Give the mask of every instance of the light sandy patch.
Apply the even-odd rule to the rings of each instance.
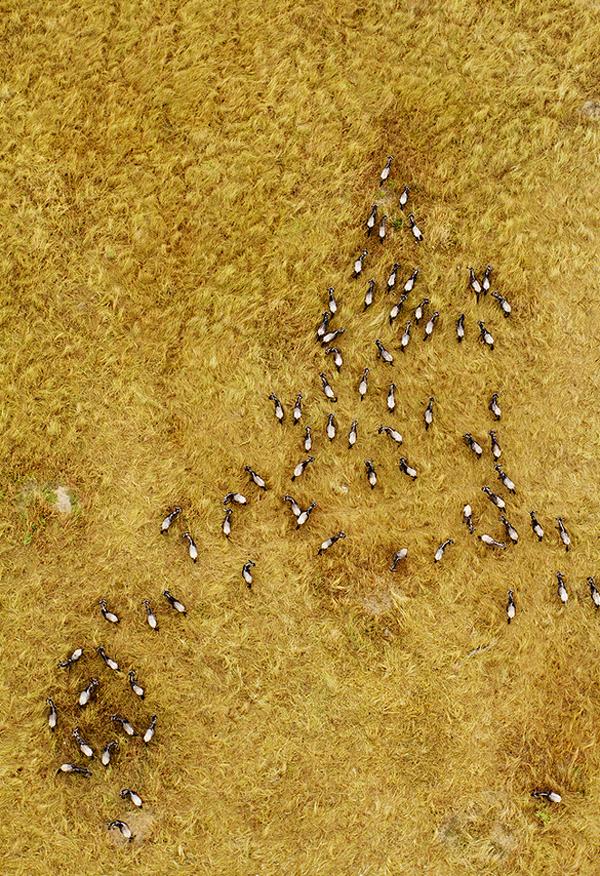
[[[56,509],[62,513],[71,513],[73,509],[71,498],[67,489],[63,486],[59,486],[56,490]]]
[[[393,602],[392,597],[388,590],[384,592],[378,592],[370,594],[364,597],[362,601],[362,604],[365,610],[370,614],[374,616],[379,616],[389,611],[393,608]]]
[[[589,118],[596,120],[600,120],[600,100],[588,100],[582,105],[581,109],[581,113]]]

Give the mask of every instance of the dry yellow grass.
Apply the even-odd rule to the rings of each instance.
[[[262,874],[389,876],[484,874],[597,874],[600,789],[598,662],[600,624],[584,585],[597,568],[600,465],[598,430],[598,118],[581,106],[599,98],[597,4],[581,0],[381,3],[221,3],[43,2],[3,4],[0,99],[2,327],[2,598],[1,871],[12,874]],[[392,344],[381,293],[366,317],[360,314],[364,285],[349,281],[351,261],[363,244],[363,225],[386,154],[395,155],[390,192],[406,181],[425,241],[419,250],[401,228],[370,259],[364,271],[381,281],[395,258],[404,278],[417,263],[422,271],[412,302],[427,294],[443,313],[431,345],[416,339],[392,370],[398,387],[397,423],[420,476],[413,485],[397,471],[398,451],[376,434],[391,370],[374,360],[374,336]],[[155,710],[160,720],[151,749],[125,743],[114,767],[86,781],[53,773],[63,758],[79,760],[65,732],[52,739],[45,725],[45,697],[54,695],[66,727],[76,691],[96,671],[103,687],[81,724],[97,746],[112,735],[106,715],[118,708],[139,725]],[[482,440],[492,424],[486,402],[494,389],[501,392],[503,463],[520,491],[508,508],[522,541],[503,556],[493,556],[469,536],[459,516],[468,499],[482,528],[502,532],[480,486],[497,484],[490,460],[475,461],[460,440],[467,428]],[[279,500],[302,453],[300,427],[277,427],[267,395],[274,390],[289,405],[302,389],[318,461],[291,492],[320,505],[299,534]],[[346,365],[337,379],[339,438],[327,447],[323,433],[327,411],[317,372],[332,370],[312,336],[330,284],[337,289]],[[149,694],[144,705],[93,659],[63,675],[55,664],[76,646],[102,643],[125,667],[136,666]],[[146,842],[119,849],[104,828],[127,811],[117,792],[125,784],[142,792],[150,818]],[[466,267],[490,262],[516,313],[506,322],[489,300],[477,307],[465,286]],[[200,561],[193,567],[176,535],[158,536],[162,513],[178,501],[200,548]],[[221,536],[222,495],[238,487],[250,496],[250,507],[235,512],[231,544]],[[49,488],[66,484],[78,501],[68,518],[49,506]],[[537,783],[560,789],[565,804],[553,808],[528,798]],[[159,593],[168,585],[190,608],[186,620],[166,611]],[[121,614],[120,628],[108,628],[94,604],[104,594]],[[493,329],[498,347],[490,354],[476,340],[478,312]],[[565,557],[551,520],[564,514],[575,544]],[[259,469],[273,489],[263,496],[246,484],[245,463]],[[317,561],[318,542],[342,526],[349,537]],[[364,365],[372,367],[370,393],[359,411],[355,385]],[[572,600],[561,610],[555,595],[555,570],[566,573]],[[140,602],[148,596],[159,612],[160,634],[146,627]],[[421,411],[432,392],[437,400],[435,427],[425,436]],[[391,552],[406,543],[411,554],[395,577],[387,571]],[[528,528],[528,510],[535,507],[548,533],[539,545]],[[376,461],[381,487],[370,493],[362,466],[367,455]],[[503,611],[509,585],[515,589],[519,615],[509,628]],[[353,416],[360,418],[359,445],[349,455],[344,435]],[[457,543],[438,567],[431,561],[438,542],[452,534]],[[469,338],[458,348],[453,321],[466,312]],[[256,559],[254,591],[241,582],[241,564]]]

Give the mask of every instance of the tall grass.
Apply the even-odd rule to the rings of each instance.
[[[599,781],[598,623],[584,580],[597,572],[598,446],[597,120],[580,109],[598,96],[598,27],[593,4],[575,0],[504,2],[270,4],[43,2],[8,4],[4,18],[0,102],[2,270],[2,578],[3,732],[0,736],[3,872],[13,874],[365,874],[596,874]],[[494,426],[486,402],[500,392],[502,463],[518,486],[507,515],[522,536],[517,547],[494,555],[467,533],[460,512],[471,501],[478,531],[503,532],[481,486],[498,487],[485,433]],[[77,719],[96,747],[112,737],[111,712],[124,712],[140,729],[153,711],[160,716],[153,744],[122,740],[121,753],[108,772],[94,762],[92,780],[53,775],[62,759],[79,759],[68,733]],[[404,356],[396,352],[405,316],[390,330],[381,284],[395,259],[404,280],[416,265],[422,270],[409,305],[426,295],[442,316],[429,343],[416,333]],[[301,390],[318,460],[295,485],[288,478],[303,454],[300,426],[277,426],[267,396],[277,392],[288,411]],[[313,338],[329,284],[336,288],[345,364],[339,378]],[[100,645],[145,683],[144,704],[90,654],[67,675],[55,667],[76,645]],[[129,815],[117,792],[126,785],[142,793],[147,817],[131,847],[121,848],[105,830],[107,820]],[[364,244],[363,223],[375,199],[389,207],[387,243],[370,242],[364,282],[350,280],[352,261]],[[477,306],[466,285],[467,267],[488,264],[515,312],[507,321],[489,298]],[[192,566],[176,526],[166,539],[157,532],[165,510],[177,502],[200,549],[200,560]],[[394,423],[420,476],[413,484],[397,470],[399,452],[376,427]],[[221,535],[222,497],[231,488],[247,493],[250,506],[234,510],[231,541]],[[425,241],[416,247],[394,203],[404,183]],[[318,508],[300,532],[279,497],[287,491]],[[79,718],[73,705],[78,691],[94,673],[102,679],[97,701]],[[556,787],[564,802],[556,808],[528,797],[534,786]],[[55,510],[51,490],[68,487],[77,505],[69,516]],[[53,738],[44,723],[47,695],[56,699],[61,723]],[[552,522],[560,513],[573,536],[573,550],[565,555]],[[187,604],[187,619],[174,615],[160,595],[166,586]],[[119,627],[108,627],[95,604],[102,595],[122,617]],[[324,368],[339,395],[337,405],[326,404],[317,375]],[[144,622],[142,599],[151,598],[162,629],[155,635]],[[247,483],[243,465],[254,466],[270,485],[265,495]],[[362,315],[362,296],[370,275],[380,283],[374,306]],[[317,559],[319,542],[341,527],[349,536]],[[555,594],[557,569],[565,574],[572,598],[564,609]],[[393,369],[376,360],[375,336],[397,355]],[[495,334],[493,354],[477,341],[480,317]],[[509,628],[504,615],[507,588],[514,588],[518,614]],[[390,183],[381,191],[377,177],[388,153],[395,157]],[[368,398],[359,404],[356,388],[363,367],[371,368]],[[391,378],[398,384],[396,413],[386,416],[385,395]],[[430,395],[436,398],[434,426],[426,434],[421,416]],[[463,445],[470,430],[486,448],[480,462]],[[528,526],[534,508],[548,534],[540,545]],[[348,452],[345,437],[352,418],[359,418],[359,444]],[[323,433],[331,409],[341,430],[331,446]],[[380,484],[369,490],[363,460],[374,459]],[[390,555],[404,545],[410,556],[392,576]],[[468,338],[458,346],[453,322],[465,312]],[[435,566],[434,549],[448,536],[457,542]],[[241,566],[256,561],[252,591],[241,580]]]

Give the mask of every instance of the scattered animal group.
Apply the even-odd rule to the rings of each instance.
[[[340,311],[333,286],[327,289],[328,306],[316,327],[316,339],[328,357],[332,356],[336,371],[340,372],[345,362],[341,346],[330,346],[346,335],[346,327],[334,327],[334,319]],[[517,530],[506,515],[507,500],[485,483],[481,490],[499,513],[499,521],[505,532],[505,539],[483,532],[477,536],[482,544],[494,550],[506,550],[508,544],[517,544],[519,537]],[[472,291],[478,305],[488,294],[496,302],[504,318],[510,318],[514,310],[505,295],[491,290],[492,264],[487,264],[480,275],[471,265],[467,267],[467,288]],[[376,232],[381,246],[390,238],[390,225],[401,228],[405,223],[401,220],[390,221],[389,207],[380,217],[380,205],[372,203],[365,224],[367,239]],[[423,297],[416,305],[412,314],[403,326],[398,351],[405,354],[414,334],[414,330],[425,318],[431,303],[429,297]],[[392,328],[404,309],[420,277],[420,268],[413,268],[401,286],[401,293],[389,309],[388,322]],[[488,433],[491,453],[497,478],[508,494],[516,494],[516,486],[499,462],[502,452],[496,430],[490,429]],[[391,367],[395,361],[394,351],[378,337],[373,339],[376,359]],[[478,320],[479,340],[490,352],[495,349],[496,341],[489,325],[483,320]],[[392,294],[398,284],[400,264],[394,261],[384,279],[384,295]],[[324,370],[319,375],[322,391],[327,401],[333,404],[337,402],[337,394],[333,382]],[[363,247],[353,262],[352,278],[361,280],[369,257],[369,250]],[[378,284],[375,277],[370,277],[362,300],[362,311],[366,311],[374,305]],[[423,336],[424,341],[430,341],[441,316],[440,309],[429,310]],[[305,522],[316,505],[314,499],[304,512],[300,503],[290,496],[284,496],[284,501],[289,502],[296,517]],[[462,439],[477,459],[484,457],[484,447],[471,432],[465,432]],[[377,465],[371,457],[364,460],[366,480],[373,491],[378,485]],[[370,367],[365,366],[358,380],[357,389],[359,401],[363,402],[369,390]],[[487,408],[496,422],[502,419],[499,392],[491,392]],[[378,433],[388,437],[396,446],[403,443],[402,435],[392,425],[380,425]],[[405,455],[398,459],[398,468],[406,477],[415,480],[419,474]],[[268,396],[274,404],[275,417],[282,426],[287,419],[283,403],[274,392]],[[466,315],[461,312],[455,320],[457,342],[462,345],[467,333]],[[423,413],[425,431],[433,426],[436,398],[431,396]],[[417,245],[423,242],[424,236],[416,222],[414,214],[408,214],[408,229]],[[325,432],[330,441],[334,441],[340,426],[333,413],[328,413]],[[517,607],[513,589],[508,589],[506,614],[509,625],[516,616]],[[317,551],[319,556],[347,535],[342,531],[324,539]],[[357,419],[352,419],[348,435],[348,447],[351,451],[358,444],[359,424]],[[454,539],[449,537],[440,542],[432,558],[435,563],[441,562]],[[556,519],[558,535],[566,550],[570,549],[571,539],[561,517]],[[476,534],[471,504],[467,503],[462,510],[462,516],[470,534]],[[386,399],[387,412],[392,415],[396,406],[396,384],[390,381]],[[408,555],[408,548],[402,547],[393,553],[390,568],[393,573]],[[315,463],[317,456],[311,455],[297,465],[293,472],[292,481],[301,476],[309,465]],[[558,572],[558,598],[564,606],[569,598],[564,575]],[[383,188],[390,179],[393,157],[389,156],[380,175],[379,185]],[[535,790],[532,796],[560,803],[560,795],[553,791]],[[533,534],[541,541],[545,536],[535,512],[530,511]],[[409,186],[403,186],[397,204],[403,214],[411,193]],[[312,426],[306,425],[303,448],[307,453],[313,449]],[[293,423],[297,424],[303,417],[299,393],[293,411]],[[591,577],[588,582],[592,599],[597,608],[600,604],[600,596]]]
[[[344,365],[343,351],[335,343],[347,333],[345,328],[331,326],[339,310],[334,288],[327,289],[327,306],[316,329],[316,339],[339,373]],[[508,542],[516,544],[519,539],[518,531],[505,515],[506,500],[486,484],[481,489],[500,514],[499,518],[506,535],[506,542],[485,532],[478,535],[479,542],[495,550],[505,550]],[[488,264],[479,277],[473,267],[468,267],[468,287],[474,294],[478,303],[490,293],[505,318],[512,316],[512,306],[504,295],[491,289],[492,266]],[[365,225],[367,238],[376,230],[381,247],[390,236],[390,225],[397,229],[405,224],[401,218],[390,224],[389,211],[379,216],[380,206],[374,202],[369,211]],[[422,297],[403,327],[398,351],[405,353],[430,304],[429,297]],[[388,322],[392,327],[402,312],[420,277],[420,268],[413,268],[402,285],[402,292],[389,311]],[[291,470],[291,482],[297,481],[315,461],[312,427],[306,424],[300,447],[306,455]],[[498,480],[510,495],[516,492],[515,484],[498,462],[502,454],[496,431],[489,430],[490,450]],[[233,490],[224,496],[225,514],[221,531],[229,539],[234,523],[234,509],[248,504],[247,497]],[[284,495],[281,500],[290,507],[298,529],[308,523],[318,504],[314,499],[304,507],[292,495]],[[98,695],[101,681],[94,675],[80,692],[78,706],[81,711]],[[94,746],[85,738],[79,726],[74,726],[71,735],[80,753],[90,761],[96,757]],[[384,365],[392,367],[396,358],[379,337],[374,339],[375,355]],[[316,553],[320,557],[348,535],[341,530],[322,538]],[[384,295],[391,295],[396,288],[400,264],[394,261],[384,280]],[[330,404],[337,403],[337,394],[326,371],[319,373],[322,392]],[[395,427],[381,424],[377,432],[396,446],[402,445],[403,437]],[[176,505],[165,515],[159,531],[166,536],[183,511]],[[100,754],[100,763],[107,768],[120,743],[113,738],[105,743]],[[372,276],[362,298],[363,312],[374,305],[378,281]],[[429,312],[422,340],[429,342],[442,313],[436,308]],[[56,772],[90,777],[91,769],[68,761],[60,766]],[[491,351],[495,348],[495,337],[484,321],[478,320],[481,343]],[[363,247],[353,263],[353,279],[360,280],[370,252]],[[462,436],[466,446],[478,459],[484,456],[483,446],[470,431]],[[180,536],[193,563],[198,560],[198,548],[191,533],[185,529]],[[373,491],[379,483],[375,462],[368,457],[364,462],[367,483]],[[118,624],[121,620],[105,598],[98,602],[102,617],[110,624]],[[111,720],[128,737],[138,735],[127,717],[113,713]],[[127,675],[132,694],[141,701],[145,699],[145,689],[131,668]],[[420,245],[425,238],[412,212],[407,215],[408,229],[413,241]],[[303,393],[298,393],[292,406],[291,421],[296,426],[304,418]],[[358,400],[363,401],[369,390],[369,367],[364,367],[357,384]],[[269,488],[266,479],[247,464],[245,470],[252,484],[264,492]],[[328,413],[324,432],[330,441],[335,441],[340,425],[333,413]],[[110,672],[121,673],[120,667],[101,645],[95,651]],[[405,455],[398,459],[398,471],[412,481],[419,476]],[[241,576],[247,587],[252,589],[255,560],[249,559],[242,565]],[[424,427],[427,432],[434,423],[435,397],[431,396],[423,413]],[[448,536],[440,542],[432,559],[439,564],[455,541]],[[48,725],[53,732],[59,724],[59,712],[52,698],[48,698]],[[118,830],[127,841],[134,838],[126,821],[115,819],[108,824],[109,829]],[[278,396],[271,392],[275,418],[282,426],[286,420],[286,411]],[[187,608],[168,589],[162,593],[169,606],[184,616]],[[567,583],[563,574],[557,571],[557,596],[564,606],[568,600]],[[348,434],[348,449],[353,450],[359,442],[359,421],[353,418]],[[515,620],[517,610],[513,589],[508,589],[506,611],[508,624]],[[408,548],[402,547],[394,551],[389,569],[394,573],[408,555]],[[143,600],[147,624],[158,633],[158,621],[151,602]],[[143,805],[140,793],[124,787],[119,795],[140,809]],[[552,789],[531,791],[533,797],[559,803],[562,797]],[[386,396],[387,413],[392,415],[396,406],[396,384],[390,381]],[[496,422],[502,418],[498,392],[492,392],[488,406]],[[559,537],[566,550],[570,549],[571,539],[561,517],[556,520]],[[154,736],[158,716],[152,715],[147,727],[140,734],[147,746]],[[68,670],[84,656],[84,649],[80,647],[58,665]],[[471,534],[475,533],[472,507],[468,502],[462,509],[462,518]],[[389,156],[380,174],[379,184],[383,189],[390,177],[394,157]],[[465,313],[456,318],[456,337],[459,344],[466,338]],[[404,185],[398,198],[398,207],[403,215],[411,194],[410,188]],[[535,512],[530,511],[531,527],[539,542],[545,537]],[[600,595],[591,576],[587,581],[595,608],[600,608]]]

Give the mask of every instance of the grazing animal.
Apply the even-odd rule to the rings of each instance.
[[[188,545],[188,553],[193,562],[196,563],[198,556],[198,552],[197,547],[193,538],[190,533],[187,531],[182,534],[182,540],[186,541]]]
[[[128,672],[128,676],[129,684],[132,690],[142,701],[145,697],[145,690],[143,686],[138,683],[136,671],[132,669]]]
[[[380,184],[379,182],[380,188],[386,182],[390,174],[393,158],[392,156],[388,156],[385,165],[380,174]]]
[[[283,424],[284,420],[284,410],[282,405],[280,401],[277,396],[273,392],[267,397],[274,402],[274,410],[275,416],[279,423]]]
[[[249,475],[253,483],[265,492],[267,490],[267,486],[265,481],[257,472],[253,470],[250,466],[246,465],[244,469]]]
[[[557,578],[557,591],[559,598],[563,604],[566,604],[568,600],[568,594],[565,579],[563,574],[559,570],[556,574]]]
[[[76,765],[72,763],[64,763],[58,768],[57,773],[68,773],[80,775],[87,778],[91,777],[92,773],[90,769],[86,767],[81,767]]]
[[[116,613],[109,610],[107,606],[107,599],[101,598],[98,603],[103,617],[109,622],[115,624],[119,624],[120,620]]]
[[[141,809],[143,806],[143,802],[141,796],[135,791],[131,789],[127,788],[123,788],[120,792],[120,796],[123,800],[128,798],[136,807]]]
[[[506,474],[502,468],[499,464],[495,464],[494,468],[498,474],[499,479],[507,490],[512,493],[516,493],[516,488],[514,483]]]
[[[463,435],[463,438],[468,447],[474,452],[478,459],[482,457],[483,451],[482,447],[476,440],[471,433],[468,432]]]
[[[163,595],[172,608],[179,613],[183,614],[184,616],[187,614],[186,609],[183,603],[174,597],[169,590],[163,590]]]
[[[297,519],[302,512],[300,507],[296,500],[290,495],[286,495],[282,497],[284,502],[289,503],[292,512]]]
[[[79,727],[75,727],[72,732],[72,735],[76,742],[80,750],[83,755],[89,758],[93,758],[95,753],[91,745],[87,742],[83,736]]]
[[[402,456],[399,461],[399,467],[401,471],[413,480],[417,479],[417,472],[415,468],[410,466],[406,458]]]
[[[354,261],[354,279],[358,279],[362,273],[363,269],[363,264],[365,259],[368,254],[368,250],[364,249],[360,254]]]
[[[370,212],[365,224],[366,226],[367,235],[370,236],[376,223],[378,207],[377,204],[372,204]]]
[[[501,409],[498,402],[499,394],[500,393],[494,392],[491,397],[488,407],[493,414],[496,420],[501,420]]]
[[[291,479],[293,481],[300,477],[308,466],[315,461],[315,456],[309,455],[306,459],[298,463],[294,469]]]
[[[46,700],[47,705],[49,706],[48,723],[49,728],[52,732],[55,730],[58,722],[58,715],[57,711],[56,706],[52,698],[48,697]]]
[[[482,277],[481,286],[482,292],[485,296],[487,294],[490,288],[490,277],[493,270],[492,266],[488,264],[485,269]]]
[[[158,632],[159,628],[158,622],[150,603],[149,599],[144,599],[142,603],[145,609],[146,615],[146,620],[148,624],[153,631]],[[232,511],[229,508],[226,514],[231,515]]]
[[[537,537],[540,542],[542,541],[544,535],[544,531],[538,520],[534,511],[530,511],[531,525],[534,533]]]
[[[399,263],[393,263],[390,273],[387,279],[387,293],[391,292],[394,287],[396,283],[397,276],[397,272],[399,267]]]
[[[380,339],[376,339],[375,344],[377,348],[378,353],[378,357],[382,359],[386,364],[392,365],[394,360],[392,354],[388,352],[383,345]]]
[[[233,509],[229,508],[225,510],[225,516],[222,525],[222,530],[227,539],[229,538],[231,533],[231,518],[233,513]]]
[[[379,240],[381,244],[383,244],[387,233],[387,215],[384,215],[381,220],[378,231]]]
[[[242,566],[242,576],[248,588],[251,589],[253,581],[253,575],[250,569],[256,565],[254,561],[249,560]]]
[[[320,546],[318,550],[317,555],[321,556],[325,552],[334,544],[341,539],[345,539],[346,535],[344,531],[340,531],[323,541]]]
[[[497,434],[493,429],[488,432],[490,438],[492,455],[493,455],[494,459],[498,460],[502,454],[502,451],[498,442],[497,438]]]
[[[423,235],[416,223],[413,213],[410,213],[408,217],[409,222],[411,231],[416,242],[422,242],[423,238]]]
[[[312,436],[311,427],[307,425],[305,428],[305,435],[303,445],[305,452],[309,453],[312,448]]]
[[[433,331],[435,325],[439,317],[440,313],[439,311],[435,311],[431,316],[425,328],[424,340],[426,341],[431,338]]]
[[[560,803],[562,799],[561,795],[554,791],[550,790],[545,790],[535,789],[531,791],[531,796],[538,799],[543,799],[555,803]]]
[[[587,580],[590,590],[590,594],[596,608],[600,608],[600,593],[595,585],[595,579],[590,576]]]
[[[494,339],[492,335],[486,327],[483,321],[480,320],[478,323],[480,330],[480,340],[488,346],[492,351],[494,348]]]
[[[93,677],[88,684],[80,693],[78,699],[78,703],[81,708],[83,708],[88,705],[95,693],[99,685],[99,678]]]
[[[412,321],[409,319],[405,326],[403,334],[401,340],[400,351],[404,352],[408,345],[410,341],[410,333]]]
[[[335,292],[334,287],[328,287],[328,304],[329,310],[332,316],[337,312],[338,308],[337,302],[335,298]]]
[[[229,492],[224,496],[223,501],[223,505],[227,505],[232,502],[239,505],[246,505],[248,500],[244,495],[237,492]]]
[[[348,436],[348,445],[349,449],[352,449],[356,443],[357,439],[357,420],[353,420],[351,424],[350,430]]]
[[[167,534],[171,526],[174,521],[182,512],[182,508],[176,505],[172,510],[168,512],[166,516],[163,520],[161,524],[161,534]]]
[[[342,367],[343,363],[343,358],[340,350],[336,347],[328,347],[325,351],[325,355],[332,355],[333,357],[334,364],[338,373],[339,373]]]
[[[563,521],[561,517],[557,517],[556,520],[557,528],[559,532],[560,539],[565,546],[565,550],[569,551],[571,544],[571,540],[569,535],[566,529]]]
[[[516,615],[516,606],[515,604],[513,590],[509,588],[508,593],[508,599],[506,608],[507,620],[509,625]]]
[[[399,207],[403,210],[407,203],[410,191],[409,186],[404,186],[404,187],[399,197]]]
[[[505,297],[496,292],[492,292],[491,294],[493,298],[497,301],[500,307],[505,318],[509,318],[512,312],[512,308],[510,304]]]
[[[96,650],[98,654],[101,658],[107,667],[116,672],[121,672],[118,662],[109,656],[105,650],[102,646],[98,646]]]
[[[465,337],[465,329],[464,327],[465,315],[461,313],[456,322],[456,331],[457,339],[458,343],[462,343]]]
[[[426,297],[416,306],[414,314],[414,318],[416,325],[420,325],[419,324],[423,317],[425,307],[429,305],[430,299]]]
[[[467,526],[470,533],[473,534],[474,532],[474,526],[472,516],[472,509],[470,504],[465,504],[463,508],[463,518]]]
[[[377,484],[377,477],[375,469],[372,460],[368,459],[364,461],[367,474],[367,479],[372,490]]]
[[[101,763],[104,767],[108,767],[110,765],[112,753],[120,748],[117,740],[111,740],[106,744],[102,750],[100,759]]]
[[[479,303],[479,300],[482,293],[482,287],[480,282],[477,278],[474,271],[473,267],[469,267],[469,285],[472,290],[475,294],[477,303]]]
[[[432,424],[433,420],[433,411],[434,397],[430,397],[426,408],[424,412],[424,418],[425,426],[426,432]]]
[[[116,819],[108,823],[108,830],[118,829],[123,837],[125,839],[129,842],[133,841],[134,836],[128,824],[122,820]]]
[[[369,367],[365,367],[361,379],[359,383],[358,390],[361,402],[363,400],[367,392],[368,387]]]
[[[374,299],[374,294],[376,283],[375,279],[370,279],[368,283],[367,289],[365,294],[364,301],[363,312],[367,310],[373,303]]]
[[[407,294],[403,293],[398,300],[393,306],[390,311],[388,319],[391,326],[395,320],[398,316],[407,298]]]
[[[58,663],[58,668],[69,669],[73,665],[79,660],[80,660],[84,653],[84,648],[79,647],[74,650],[70,656],[63,660]]]
[[[314,509],[316,508],[317,504],[315,501],[312,501],[308,507],[303,511],[300,514],[297,518],[296,530],[298,529],[307,522]]]
[[[302,393],[298,393],[294,404],[293,411],[293,422],[295,426],[300,420],[302,416]],[[247,466],[246,468],[247,472],[248,470]]]
[[[415,268],[412,273],[407,280],[404,285],[404,291],[406,294],[410,293],[413,289],[419,274],[419,268]]]
[[[114,724],[119,725],[128,736],[132,737],[137,735],[133,727],[133,726],[127,718],[117,713],[111,715],[111,720]]]
[[[319,376],[320,376],[323,391],[327,399],[334,403],[337,402],[337,398],[333,389],[329,383],[328,379],[324,372],[320,372]]]
[[[400,562],[406,558],[408,554],[408,548],[402,548],[394,553],[392,558],[392,562],[390,567],[390,571],[394,572]]]
[[[340,328],[326,333],[323,337],[321,341],[322,346],[326,347],[333,343],[336,339],[345,333],[345,328]]]
[[[502,549],[506,549],[506,544],[498,541],[488,534],[483,534],[478,536],[479,540],[487,546]]]
[[[329,311],[324,311],[322,314],[321,322],[317,325],[316,330],[316,340],[321,341],[328,329],[332,316]]]
[[[403,440],[402,435],[396,430],[388,426],[380,425],[378,430],[378,434],[384,434],[388,436],[391,440],[398,444],[402,444]]]
[[[326,432],[329,439],[331,442],[335,438],[336,434],[336,430],[335,419],[333,413],[329,414],[326,428]]]
[[[396,406],[395,397],[396,385],[393,383],[391,383],[388,390],[387,399],[387,407],[390,412],[393,412]]]
[[[505,515],[500,515],[500,519],[505,528],[507,534],[510,540],[515,544],[518,542],[519,538],[518,533],[514,526],[509,522]]]
[[[145,744],[149,744],[153,738],[155,734],[155,730],[157,721],[157,715],[155,714],[151,716],[150,723],[143,735],[143,741]]]
[[[496,505],[500,510],[504,510],[506,508],[506,504],[503,498],[493,492],[488,486],[483,486],[482,490],[488,497],[492,503]]]
[[[448,546],[455,543],[452,538],[448,538],[439,545],[435,553],[434,558],[434,562],[439,562],[441,561]]]

